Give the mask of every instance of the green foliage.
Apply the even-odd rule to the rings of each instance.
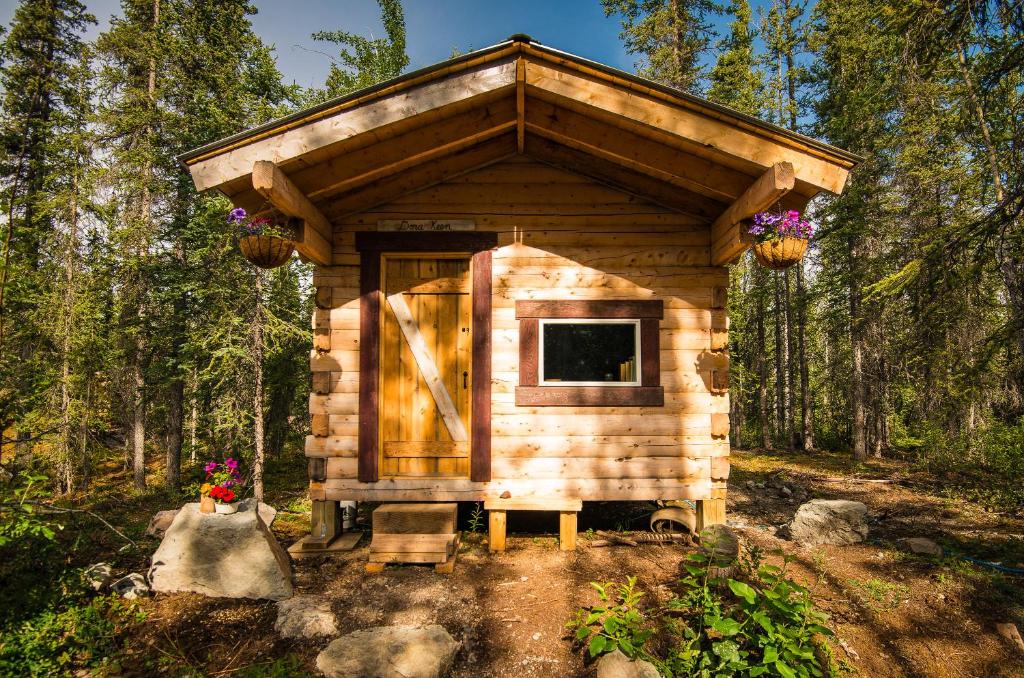
[[[235,674],[240,678],[313,678],[314,674],[306,671],[300,659],[292,654],[263,664],[256,664],[241,669]]]
[[[56,676],[73,675],[78,670],[89,669],[111,674],[121,673],[117,657],[120,647],[120,638],[126,628],[143,620],[144,615],[133,602],[121,600],[115,597],[101,597],[89,601],[71,605],[60,611],[48,610],[20,623],[9,627],[0,634],[0,676]]]
[[[591,582],[591,586],[596,590],[603,604],[579,611],[565,626],[574,633],[575,642],[586,646],[589,656],[593,657],[618,650],[630,658],[646,658],[645,645],[653,633],[650,622],[637,606],[644,594],[636,589],[637,578],[630,575],[625,583],[608,582],[604,583]]]
[[[338,44],[340,48],[337,61],[332,64],[324,90],[310,93],[310,103],[346,94],[398,76],[408,65],[409,59],[406,53],[406,33],[404,13],[400,0],[378,0],[387,38],[369,39],[347,31],[320,31],[312,35],[314,40]]]
[[[484,521],[484,515],[481,502],[476,502],[475,506],[469,517],[468,526],[470,531],[476,533],[483,531]]]
[[[44,476],[24,475],[22,486],[0,494],[0,582],[0,618],[12,622],[31,616],[60,599],[64,592],[60,582],[65,570],[65,561],[56,539],[56,531],[63,527],[40,516],[33,502],[46,496],[44,489],[46,480]]]
[[[702,79],[704,68],[701,59],[709,49],[715,36],[712,20],[723,11],[718,3],[707,0],[601,0],[606,16],[618,15],[622,28],[621,37],[628,53],[639,56],[638,69],[641,75],[676,88],[697,93],[703,89]]]
[[[636,607],[643,594],[636,590],[636,577],[629,577],[626,583],[594,584],[604,605],[581,609],[567,625],[578,644],[586,646],[590,657],[618,649],[631,658],[642,658],[654,663],[663,675],[709,678],[720,676],[824,677],[836,671],[826,639],[834,634],[826,625],[828,616],[814,608],[808,589],[786,577],[785,566],[760,565],[760,554],[751,554],[738,568],[747,574],[743,579],[718,579],[719,568],[702,553],[691,554],[683,564],[688,574],[678,582],[679,593],[661,608],[641,611]]]

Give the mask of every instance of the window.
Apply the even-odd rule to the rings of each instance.
[[[516,390],[516,404],[523,406],[662,406],[664,401],[659,372],[659,322],[663,315],[663,302],[651,300],[603,300],[599,301],[516,301],[516,314],[519,321],[519,385]]]
[[[582,320],[546,319],[539,321],[540,333],[539,381],[540,385],[587,386],[639,386],[640,320],[612,320],[590,319]]]

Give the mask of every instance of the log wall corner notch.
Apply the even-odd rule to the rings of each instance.
[[[751,244],[742,222],[771,207],[795,187],[795,174],[793,165],[789,162],[779,162],[770,167],[713,222],[711,230],[711,264],[715,266],[723,266],[734,262]]]
[[[252,177],[253,188],[277,209],[284,214],[299,220],[300,224],[295,242],[295,249],[305,258],[320,266],[330,266],[332,262],[332,226],[326,217],[284,173],[273,161],[259,160],[253,164]]]

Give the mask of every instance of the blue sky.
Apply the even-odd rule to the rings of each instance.
[[[545,44],[626,70],[633,70],[635,58],[625,53],[618,36],[620,28],[617,20],[605,17],[599,0],[405,0],[408,51],[413,69],[448,59],[453,47],[466,51],[495,44],[514,33],[527,33]],[[374,0],[252,0],[260,12],[251,19],[256,31],[264,41],[276,46],[279,66],[286,78],[304,86],[322,85],[329,68],[330,58],[317,51],[330,47],[312,42],[310,36],[314,31],[342,29],[368,36],[383,36],[378,7]],[[83,0],[101,24],[92,33],[103,29],[111,14],[119,12],[120,0]],[[18,0],[0,0],[0,23],[9,24]]]

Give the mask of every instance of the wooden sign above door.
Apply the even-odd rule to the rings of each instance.
[[[379,220],[377,224],[378,231],[437,232],[472,231],[476,229],[475,220],[456,220]]]

